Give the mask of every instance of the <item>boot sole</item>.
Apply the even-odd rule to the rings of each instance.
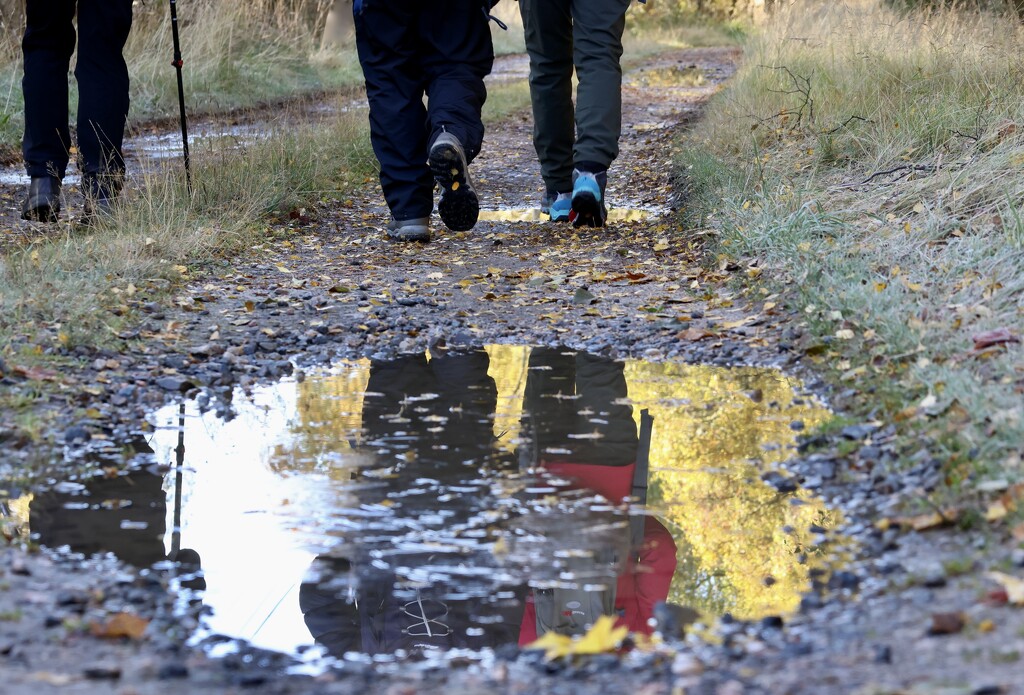
[[[443,223],[453,231],[468,231],[474,227],[479,217],[479,200],[469,181],[467,167],[455,146],[442,145],[432,149],[429,156],[429,165],[435,180],[441,189],[441,196],[438,205],[438,211]]]
[[[59,219],[59,215],[61,208],[59,204],[56,205],[48,203],[38,203],[25,206],[22,212],[22,218],[26,220],[40,222],[55,222]]]
[[[572,207],[569,218],[574,227],[586,226],[596,228],[604,227],[606,213],[601,203],[592,193],[584,191],[574,196],[572,200]]]

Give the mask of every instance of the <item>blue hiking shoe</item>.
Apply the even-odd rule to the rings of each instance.
[[[577,169],[573,173],[573,190],[571,198],[571,209],[568,214],[568,219],[576,226],[603,227],[607,218],[607,211],[604,199],[604,193],[607,180],[607,172],[583,172]]]
[[[552,222],[564,222],[569,220],[572,206],[572,193],[559,193],[549,205],[548,214]]]
[[[472,186],[465,154],[462,144],[457,137],[447,132],[442,132],[431,147],[429,154],[428,163],[441,192],[438,208],[439,215],[446,226],[453,231],[468,231],[476,224],[479,214],[479,200]]]

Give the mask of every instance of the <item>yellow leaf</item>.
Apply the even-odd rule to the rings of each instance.
[[[989,505],[986,511],[985,516],[987,521],[992,522],[1000,520],[1007,516],[1008,511],[1004,503],[1000,500],[996,500]]]
[[[628,627],[615,627],[616,619],[610,616],[601,615],[590,630],[574,644],[574,653],[581,654],[596,654],[614,651],[621,643],[628,633]]]
[[[1006,592],[1009,604],[1017,605],[1024,605],[1024,580],[1002,572],[996,571],[987,572],[985,576],[1001,585]]]
[[[835,335],[837,339],[844,340],[852,340],[855,336],[854,330],[848,329],[839,329]]]
[[[545,649],[545,656],[549,660],[569,655],[589,655],[610,652],[616,650],[628,633],[628,628],[615,626],[616,618],[602,614],[586,634],[576,639],[553,632],[548,632],[524,648],[531,650]]]
[[[530,644],[526,645],[525,649],[530,650],[545,650],[545,657],[549,660],[559,658],[568,654],[571,652],[572,640],[570,637],[553,632],[548,632]]]

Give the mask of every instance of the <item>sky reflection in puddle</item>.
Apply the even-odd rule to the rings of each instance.
[[[190,404],[160,410],[151,444],[158,461],[172,465],[164,479],[142,471],[115,480],[101,479],[64,489],[15,502],[11,510],[48,546],[68,545],[79,553],[108,549],[142,567],[171,556],[201,565],[205,583],[202,601],[212,609],[203,633],[245,638],[257,646],[292,653],[316,640],[333,654],[410,655],[440,647],[476,650],[530,640],[549,629],[577,635],[600,614],[613,614],[633,630],[646,631],[653,604],[664,599],[709,613],[752,618],[794,611],[815,563],[808,526],[834,527],[836,516],[803,490],[787,496],[763,483],[759,474],[791,456],[794,419],[811,428],[830,418],[827,410],[797,393],[800,383],[773,370],[611,360],[553,349],[490,345],[484,352],[408,356],[392,362],[343,363],[332,371],[258,390],[250,401],[237,397],[238,416],[226,423]],[[647,498],[647,508],[622,502],[629,496]]]
[[[540,208],[509,208],[497,210],[480,210],[478,220],[488,222],[547,222],[550,216],[541,212]],[[634,222],[643,221],[660,216],[658,211],[651,209],[612,208],[608,210],[607,222],[611,223]]]

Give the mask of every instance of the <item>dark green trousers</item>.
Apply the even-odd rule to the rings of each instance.
[[[534,118],[534,142],[546,186],[550,191],[567,192],[571,190],[574,163],[586,162],[607,168],[618,155],[618,144],[621,128],[621,72],[622,37],[629,0],[520,0],[527,49],[530,59],[530,84]],[[579,81],[575,108],[572,99],[572,77],[574,68]]]

